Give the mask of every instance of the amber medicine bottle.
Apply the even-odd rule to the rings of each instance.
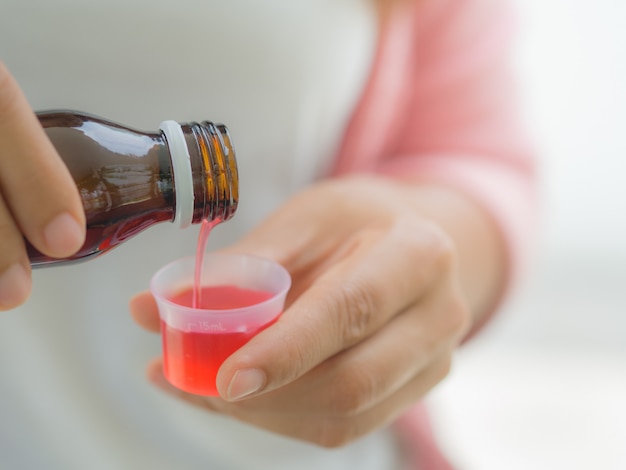
[[[70,171],[78,188],[86,214],[87,230],[85,245],[74,255],[63,259],[50,258],[39,252],[27,242],[28,254],[33,267],[87,260],[104,253],[155,224],[167,221],[176,223],[183,228],[204,220],[220,222],[226,221],[234,215],[238,201],[238,175],[235,155],[227,127],[206,121],[185,123],[164,120],[156,132],[139,131],[89,114],[71,111],[50,111],[36,113],[45,131]]]

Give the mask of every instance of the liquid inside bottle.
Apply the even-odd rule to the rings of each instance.
[[[82,248],[72,257],[61,259],[51,258],[39,252],[27,241],[28,254],[33,267],[54,264],[82,261],[98,256],[157,223],[168,221],[178,223],[183,227],[204,221],[226,221],[234,215],[238,201],[238,176],[234,150],[226,127],[209,122],[180,124],[170,121],[162,123],[160,132],[143,132],[87,114],[70,111],[38,112],[39,119],[51,141],[66,164],[78,188],[86,214],[87,225],[86,240]]]

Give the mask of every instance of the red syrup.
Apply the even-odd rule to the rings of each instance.
[[[169,381],[178,388],[198,395],[217,396],[216,379],[217,373],[222,364],[229,356],[246,343],[256,334],[274,322],[252,326],[241,324],[233,331],[232,327],[226,328],[219,319],[211,319],[207,318],[194,323],[184,331],[161,322],[164,359],[164,372]],[[241,288],[233,285],[224,285],[202,286],[202,270],[207,244],[213,228],[220,223],[220,219],[211,220],[204,219],[201,224],[196,251],[193,286],[185,289],[168,299],[176,304],[196,309],[211,310],[228,310],[242,308],[260,303],[271,298],[272,294],[267,292]]]
[[[250,326],[241,325],[236,331],[227,331],[219,320],[215,321],[206,320],[194,325],[192,331],[184,331],[168,326],[165,322],[161,322],[164,358],[164,372],[169,381],[175,386],[190,393],[208,396],[217,396],[216,375],[223,362],[233,353],[261,331],[271,325],[275,320],[265,324]],[[220,310],[240,308],[260,303],[272,297],[271,293],[240,288],[232,285],[204,286],[199,291],[201,299],[200,309]],[[194,290],[191,286],[168,299],[177,304],[190,307],[195,300]]]
[[[202,268],[204,259],[204,255],[210,234],[212,230],[217,224],[221,222],[219,218],[211,221],[204,219],[201,224],[196,252],[193,293],[191,304],[192,308],[198,308],[198,306],[202,304],[202,288],[201,290]]]

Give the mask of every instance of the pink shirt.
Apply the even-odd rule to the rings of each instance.
[[[334,170],[336,175],[354,172],[374,172],[391,176],[411,177],[446,184],[465,192],[476,200],[493,218],[504,241],[508,258],[506,287],[501,294],[501,301],[523,263],[533,225],[535,173],[532,153],[516,110],[514,86],[508,63],[514,19],[510,3],[499,0],[417,0],[410,2],[399,2],[383,23],[373,70],[361,100],[349,124]],[[417,468],[423,470],[452,468],[438,450],[429,427],[426,413],[422,405],[417,405],[398,421],[397,426]]]

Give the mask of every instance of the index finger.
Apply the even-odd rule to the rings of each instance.
[[[317,279],[284,313],[276,324],[260,333],[225,361],[217,375],[217,385],[221,396],[228,400],[237,400],[275,389],[295,380],[328,358],[364,340],[422,296],[447,267],[451,249],[445,238],[420,223],[399,223],[389,228],[380,228],[364,231],[352,240],[343,258]]]
[[[85,218],[81,200],[74,182],[67,168],[45,133],[19,87],[5,66],[0,61],[0,190],[4,201],[17,227],[38,250],[49,256],[58,257],[69,256],[79,249],[84,240],[85,230]],[[0,265],[7,265],[0,256]]]

